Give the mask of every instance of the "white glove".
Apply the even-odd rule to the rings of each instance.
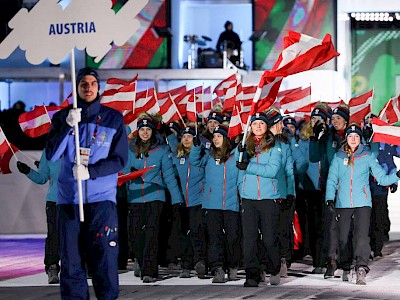
[[[86,180],[90,178],[90,176],[89,171],[87,167],[83,165],[79,165],[79,166],[75,164],[73,168],[73,175],[76,180],[80,179],[81,180]]]
[[[67,124],[72,127],[74,127],[74,125],[79,123],[81,120],[81,108],[72,108],[74,109],[70,109],[68,115],[66,119]]]

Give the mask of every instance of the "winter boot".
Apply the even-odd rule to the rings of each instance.
[[[359,267],[357,271],[357,275],[356,282],[357,285],[366,285],[366,271],[364,267]]]
[[[143,283],[152,283],[156,282],[156,279],[150,276],[144,276],[143,279]]]
[[[327,267],[327,269],[324,275],[324,279],[330,278],[334,277],[335,272],[337,268],[337,264],[335,259],[331,259],[328,264]]]
[[[237,280],[237,276],[238,270],[237,268],[229,268],[229,270],[228,279],[232,281]]]
[[[133,265],[134,276],[136,277],[140,277],[141,275],[141,269],[138,261],[135,257]]]
[[[246,280],[244,283],[244,287],[258,287],[258,285],[260,278],[260,270],[256,268],[249,268],[251,269],[246,269]]]
[[[188,269],[183,269],[179,276],[181,278],[190,278],[190,270]]]
[[[271,273],[270,280],[270,284],[273,285],[279,285],[280,283],[280,275],[279,273],[275,275],[272,275]]]
[[[213,276],[212,283],[225,283],[225,273],[223,269],[221,268],[223,267],[218,267],[215,271],[214,278]]]
[[[352,276],[351,271],[352,270],[343,270],[342,279],[344,281],[351,281]]]
[[[280,277],[286,277],[288,276],[287,271],[287,267],[286,260],[285,258],[281,258],[281,262],[280,273],[279,272]]]
[[[59,270],[58,266],[55,264],[49,267],[47,271],[48,279],[48,283],[51,284],[58,284],[59,282],[59,275],[58,277]]]
[[[206,269],[204,261],[200,260],[202,261],[198,261],[195,266],[195,270],[197,273],[198,278],[203,279],[205,278],[206,270]]]

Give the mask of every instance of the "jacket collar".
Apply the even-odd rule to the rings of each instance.
[[[82,108],[82,114],[90,116],[91,115],[95,115],[99,113],[101,106],[100,102],[100,98],[98,95],[97,98],[92,102],[88,103],[83,100],[78,96],[78,100],[77,104],[78,108]]]

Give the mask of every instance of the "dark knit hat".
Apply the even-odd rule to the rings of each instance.
[[[272,126],[274,125],[283,119],[282,115],[278,111],[274,110],[270,110],[266,113],[267,121],[268,126]]]
[[[317,108],[314,108],[311,114],[311,117],[315,116],[319,116],[325,121],[327,120],[328,116],[328,114],[326,110],[320,107],[315,107]]]
[[[96,79],[99,87],[100,87],[100,83],[99,76],[96,70],[87,67],[79,70],[76,76],[76,84],[79,85],[79,83],[82,79],[84,76],[89,75],[94,76]]]
[[[227,127],[223,125],[220,125],[216,126],[213,132],[213,134],[218,133],[224,136],[225,137],[229,136],[228,135],[228,127]]]
[[[139,129],[143,127],[147,127],[153,129],[151,130],[155,130],[156,128],[156,124],[155,120],[149,117],[143,117],[139,119],[137,123],[137,128]]]
[[[347,136],[351,133],[357,133],[360,137],[361,139],[363,136],[361,127],[357,124],[356,123],[352,123],[346,130],[346,131],[345,135],[347,139]]]
[[[298,124],[297,123],[295,119],[293,117],[289,116],[285,116],[284,118],[283,116],[283,122],[284,126],[291,125],[292,125],[297,129]]]
[[[183,137],[184,134],[190,134],[194,136],[196,136],[196,132],[194,128],[192,127],[185,127],[187,128],[182,129],[180,133]]]
[[[343,106],[339,106],[335,108],[334,108],[332,113],[332,117],[334,115],[338,115],[342,117],[348,124],[349,120],[349,114],[350,116],[349,109],[347,107]]]
[[[218,121],[221,125],[223,121],[223,117],[224,117],[222,113],[221,112],[213,111],[209,114],[207,121],[212,120],[212,119]]]
[[[267,124],[268,124],[268,120],[266,114],[263,112],[259,112],[261,113],[257,113],[251,116],[250,122],[252,123],[257,120],[260,120],[266,123]]]

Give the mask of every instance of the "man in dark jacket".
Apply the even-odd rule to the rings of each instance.
[[[78,108],[68,107],[55,114],[52,120],[52,127],[49,133],[46,150],[47,159],[54,161],[61,159],[61,167],[58,182],[57,213],[60,236],[60,251],[61,267],[60,286],[62,299],[89,299],[89,293],[86,276],[86,271],[83,261],[86,260],[88,269],[92,274],[93,286],[98,299],[116,299],[119,293],[118,280],[118,221],[116,203],[116,192],[118,172],[124,167],[127,162],[128,151],[127,138],[121,114],[113,109],[100,105],[99,92],[99,79],[96,71],[85,67],[79,71],[76,79],[78,98]],[[84,205],[84,222],[80,222],[79,213],[77,179],[82,180],[82,196]],[[77,165],[75,160],[76,154],[74,129],[78,123],[80,142],[79,149],[81,165]]]

